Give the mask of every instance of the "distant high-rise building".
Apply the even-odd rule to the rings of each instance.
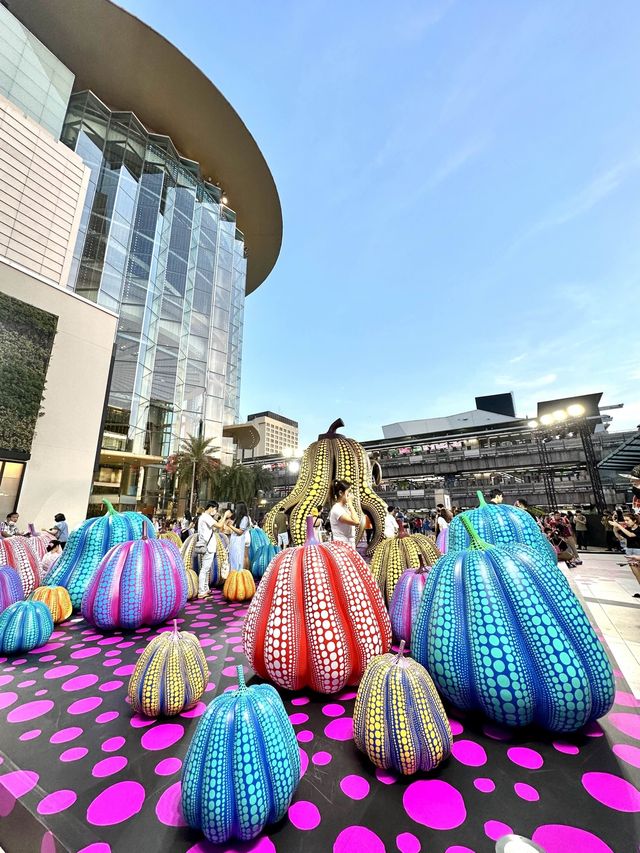
[[[293,454],[298,448],[299,435],[298,422],[270,411],[266,411],[249,415],[246,422],[225,427],[224,434],[227,438],[232,438],[237,447],[238,457],[245,460],[263,456]]]
[[[245,295],[261,285],[275,263],[281,245],[282,222],[278,195],[266,162],[245,125],[214,85],[167,40],[109,0],[6,0],[17,30],[38,37],[45,54],[61,66],[35,94],[21,57],[10,52],[15,69],[14,101],[57,136],[85,168],[86,194],[79,213],[71,256],[65,259],[63,282],[71,291],[119,316],[112,371],[107,394],[99,463],[91,500],[95,510],[105,495],[120,507],[155,507],[167,500],[165,463],[188,435],[205,436],[222,449],[223,460],[231,460],[232,443],[223,437],[223,427],[238,419]]]

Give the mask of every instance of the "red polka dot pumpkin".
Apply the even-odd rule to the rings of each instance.
[[[380,591],[364,561],[357,552],[344,543],[320,544],[313,534],[313,518],[307,519],[307,540],[304,546],[286,549],[273,559],[259,586],[245,618],[243,636],[245,652],[256,673],[285,689],[299,690],[305,687],[327,694],[338,692],[346,686],[358,684],[370,659],[389,650],[391,641],[390,621]]]
[[[0,538],[0,565],[7,565],[15,569],[21,581],[25,596],[29,596],[40,583],[40,572],[39,561],[34,552],[28,544],[26,538],[19,536],[14,536],[9,538]]]

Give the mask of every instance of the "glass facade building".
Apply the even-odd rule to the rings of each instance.
[[[74,74],[0,3],[0,93],[17,106],[55,137],[59,138],[74,80]]]
[[[89,166],[90,179],[68,284],[76,293],[118,313],[119,318],[112,379],[109,390],[100,473],[94,489],[94,502],[103,494],[112,494],[118,502],[161,507],[168,497],[162,494],[164,461],[179,448],[180,440],[190,435],[204,435],[222,448],[229,442],[222,437],[223,426],[238,419],[246,264],[244,236],[236,227],[236,214],[223,203],[220,189],[202,178],[199,164],[181,157],[168,137],[149,132],[131,112],[113,112],[91,92],[79,92],[71,96],[60,138]]]

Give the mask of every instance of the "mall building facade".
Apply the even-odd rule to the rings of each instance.
[[[238,420],[245,296],[262,283],[274,265],[281,245],[282,221],[278,195],[267,164],[244,124],[214,85],[169,42],[109,0],[8,0],[0,18],[3,71],[22,62],[15,33],[54,60],[52,71],[34,57],[22,74],[3,77],[1,91],[80,165],[82,181],[58,286],[118,318],[109,377],[102,394],[99,452],[88,500],[90,512],[98,512],[104,496],[121,508],[169,508],[177,495],[167,493],[166,463],[189,435],[210,438],[225,462],[232,460],[233,441],[223,436],[224,427]],[[70,420],[82,406],[82,387],[66,397]]]

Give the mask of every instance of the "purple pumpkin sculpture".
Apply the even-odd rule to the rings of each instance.
[[[421,565],[417,568],[410,568],[404,571],[400,577],[394,590],[389,607],[390,619],[394,638],[400,641],[410,642],[412,628],[418,613],[427,577],[431,567],[425,565],[421,555],[420,559]]]
[[[101,629],[134,629],[144,625],[154,625],[176,616],[187,601],[187,584],[186,571],[179,550],[173,542],[165,539],[149,539],[147,535],[147,523],[143,522],[142,539],[117,544],[110,549],[101,561],[82,599],[82,615],[91,623]]]
[[[436,545],[441,554],[446,554],[448,550],[449,530],[448,526],[440,531],[436,539]]]
[[[16,602],[24,599],[24,591],[18,574],[11,566],[0,566],[0,613],[2,612],[12,604]]]

